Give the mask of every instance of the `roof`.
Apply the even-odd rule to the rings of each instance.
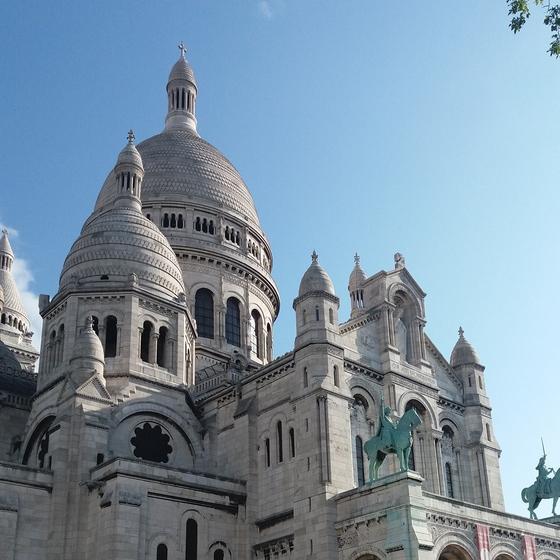
[[[336,295],[333,283],[329,275],[321,266],[318,262],[318,255],[314,250],[312,257],[312,263],[304,274],[301,280],[299,290],[299,297],[300,297],[308,293],[322,291],[334,296]]]

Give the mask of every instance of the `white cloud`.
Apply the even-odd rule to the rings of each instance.
[[[30,322],[30,330],[34,333],[33,340],[34,346],[39,350],[41,337],[42,321],[38,309],[38,295],[32,290],[33,276],[31,269],[27,261],[16,255],[12,271],[13,277],[20,293],[22,304],[26,312]],[[17,238],[19,234],[17,230],[6,226],[0,222],[0,229],[7,229],[10,237]]]
[[[269,20],[272,19],[273,15],[274,15],[271,2],[270,0],[259,0],[258,4],[258,8],[260,13],[264,18]]]

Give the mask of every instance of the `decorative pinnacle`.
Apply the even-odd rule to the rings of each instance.
[[[2,229],[2,234],[7,237],[8,235],[8,230],[5,228]]]
[[[186,50],[187,50],[182,40],[178,45],[181,55],[182,58],[186,58]]]
[[[314,249],[313,252],[311,256],[312,260],[312,264],[317,264],[318,262],[318,255],[316,251]]]
[[[354,260],[356,265],[359,266],[360,264],[360,257],[357,252],[356,252],[354,256]]]
[[[130,129],[127,136],[128,144],[134,144],[135,138],[134,130]]]
[[[458,332],[460,338],[463,338],[464,336],[464,331],[462,327],[460,325]]]

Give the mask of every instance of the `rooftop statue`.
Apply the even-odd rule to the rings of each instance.
[[[368,457],[369,463],[369,481],[372,482],[378,478],[378,471],[386,456],[392,453],[396,454],[399,460],[400,467],[400,471],[403,472],[407,470],[411,451],[413,443],[413,431],[417,426],[421,424],[421,419],[417,411],[412,408],[406,411],[400,419],[395,423],[391,418],[392,410],[389,406],[385,406],[383,395],[381,398],[380,417],[380,423],[377,435],[368,440],[364,445],[364,449]]]
[[[553,499],[552,515],[556,515],[555,509],[557,501],[560,496],[560,470],[556,471],[553,478],[548,476],[555,471],[554,469],[545,467],[546,455],[543,445],[543,455],[535,468],[538,472],[535,483],[529,487],[522,490],[521,495],[523,502],[528,503],[528,507],[531,519],[538,519],[534,511],[539,505],[542,499]]]

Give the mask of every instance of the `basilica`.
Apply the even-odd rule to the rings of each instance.
[[[494,433],[484,365],[461,328],[451,356],[444,356],[426,332],[425,294],[398,252],[385,269],[368,276],[357,255],[349,269],[348,292],[338,293],[315,251],[301,277],[298,294],[283,294],[291,303],[296,334],[293,349],[279,358],[274,355],[274,323],[280,309],[280,295],[273,278],[273,253],[248,187],[230,161],[196,132],[197,81],[182,47],[166,86],[167,114],[162,132],[137,143],[132,130],[100,190],[97,201],[65,259],[56,294],[39,296],[43,324],[40,351],[33,347],[28,319],[12,271],[15,256],[5,230],[0,246],[0,560],[276,560],[280,559],[381,560],[560,560],[560,527],[556,518],[538,521],[505,513],[500,474],[500,448]],[[411,433],[413,444],[404,466],[389,453],[377,472],[378,452],[368,454],[368,443],[410,413],[419,419]],[[350,298],[351,316],[339,317],[340,298]]]

